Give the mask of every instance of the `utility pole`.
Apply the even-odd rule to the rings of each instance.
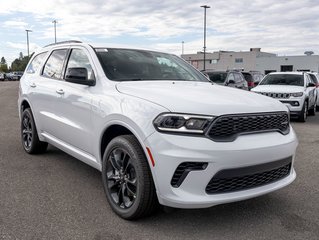
[[[54,30],[55,44],[57,42],[56,33],[56,27],[57,21],[55,20],[51,22],[54,23]]]
[[[204,53],[204,60],[203,69],[205,72],[206,68],[206,9],[211,7],[207,5],[202,5],[204,6],[200,6],[204,8],[204,48],[203,46]]]
[[[28,58],[29,56],[29,32],[32,32],[32,30],[25,29],[27,30],[25,30],[27,34],[27,48]]]

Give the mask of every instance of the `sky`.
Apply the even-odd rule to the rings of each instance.
[[[223,50],[246,51],[253,47],[260,47],[263,51],[275,53],[279,55],[301,55],[310,50],[319,55],[319,0],[208,0],[204,1],[188,0],[94,0],[0,0],[0,57],[4,56],[9,63],[19,56],[19,51],[27,56],[26,29],[33,30],[29,33],[30,53],[46,45],[54,42],[54,27],[53,20],[57,20],[57,41],[63,41],[72,39],[92,43],[120,44],[163,51],[180,55],[182,51],[182,41],[184,41],[184,53],[195,53],[203,50],[203,30],[204,10],[200,5],[208,5],[212,8],[207,9],[207,52]]]

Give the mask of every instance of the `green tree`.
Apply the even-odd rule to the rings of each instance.
[[[26,56],[23,57],[22,51],[21,53],[20,51],[19,58],[16,59],[12,62],[11,67],[11,71],[24,71],[32,55],[30,57]]]
[[[0,72],[8,72],[8,67],[6,61],[4,57],[1,57],[0,64]]]

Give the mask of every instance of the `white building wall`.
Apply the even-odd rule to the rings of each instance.
[[[257,57],[256,60],[256,70],[260,71],[265,74],[265,71],[281,71],[281,66],[285,66],[290,65],[293,67],[293,71],[307,70],[319,72],[319,56],[317,55],[313,55],[309,56],[303,55],[305,56],[296,56],[264,57]]]

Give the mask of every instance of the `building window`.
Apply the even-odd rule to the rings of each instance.
[[[218,63],[218,59],[212,59],[211,61],[210,59],[210,64],[217,64]]]
[[[235,58],[235,63],[243,63],[243,58]]]

